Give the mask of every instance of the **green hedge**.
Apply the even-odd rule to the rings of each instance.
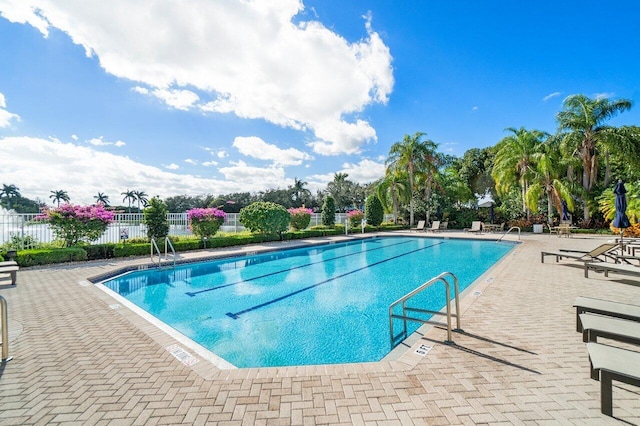
[[[78,261],[83,261],[87,260],[87,253],[84,249],[77,247],[73,247],[69,248],[43,249],[35,249],[19,251],[16,260],[20,266],[25,267],[31,266]]]

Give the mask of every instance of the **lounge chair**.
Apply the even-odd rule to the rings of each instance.
[[[611,301],[586,297],[577,297],[574,302],[573,306],[576,307],[576,318],[577,332],[582,332],[583,330],[580,320],[580,314],[589,313],[630,320],[640,322],[640,306],[632,305]]]
[[[4,262],[0,262],[0,274],[9,274],[11,278],[11,281],[12,285],[15,285],[17,280],[17,272],[19,269],[19,267],[15,261],[2,261]]]
[[[591,370],[591,378],[598,380],[599,378],[601,385],[601,413],[609,416],[613,415],[612,410],[613,402],[612,381],[615,380],[631,385],[640,387],[640,353],[633,351],[595,343],[587,343],[587,348],[589,355]]]
[[[467,232],[476,232],[481,233],[482,231],[482,222],[478,221],[473,221],[472,224],[471,228],[468,228],[464,230]]]
[[[597,342],[598,337],[615,340],[621,342],[640,345],[640,322],[591,314],[584,313],[580,315],[580,321],[583,327],[583,342]]]
[[[588,278],[588,272],[590,269],[599,272],[604,272],[604,276],[608,277],[609,272],[611,272],[639,277],[640,277],[640,267],[629,264],[606,263],[606,262],[599,263],[589,262],[585,262],[584,266],[584,270],[585,278]]]
[[[448,221],[444,221],[446,222],[441,222],[440,225],[439,230],[442,231],[447,230],[448,228]]]
[[[424,220],[420,220],[415,228],[410,228],[410,231],[424,231],[425,229],[425,222]]]
[[[431,231],[435,232],[440,230],[440,221],[433,221],[431,227],[432,228],[425,228],[425,231]]]
[[[615,243],[607,243],[599,246],[589,252],[569,251],[548,252],[544,251],[541,252],[541,263],[544,263],[545,256],[556,256],[556,262],[563,258],[567,258],[575,260],[580,260],[586,262],[598,260],[604,262],[608,257],[615,260],[615,256],[609,252],[613,251],[619,247],[619,245]]]

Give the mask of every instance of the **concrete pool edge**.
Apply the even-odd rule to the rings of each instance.
[[[237,368],[215,354],[101,284],[95,282],[96,277],[121,275],[119,274],[149,268],[144,264],[115,268],[108,272],[87,279],[107,297],[102,299],[109,304],[114,300],[126,309],[112,308],[125,317],[140,331],[150,337],[165,349],[176,343],[183,345],[201,357],[206,362],[197,362],[189,367],[201,377],[208,380],[219,379],[240,379],[264,377],[297,377],[302,375],[349,374],[364,371],[401,371],[413,369],[423,357],[414,352],[430,330],[435,328],[431,325],[424,325],[405,340],[380,361],[338,364],[323,364],[294,366]],[[181,263],[201,262],[237,256],[250,255],[337,242],[351,241],[357,239],[381,237],[408,236],[435,239],[459,239],[496,241],[496,236],[487,236],[476,238],[463,235],[419,235],[401,231],[326,237],[321,239],[289,241],[286,247],[281,244],[250,245],[239,251],[236,246],[231,254],[217,248],[215,255],[210,250],[193,253],[196,257],[185,259]],[[460,294],[462,314],[472,302],[468,303],[469,293],[481,286],[488,275],[505,262],[508,257],[512,255],[521,241],[508,240],[504,242],[516,243],[516,247],[480,276]],[[438,340],[432,343],[445,344]],[[391,357],[396,351],[400,353]],[[483,288],[491,283],[485,283]]]

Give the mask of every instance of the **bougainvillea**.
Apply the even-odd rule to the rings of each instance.
[[[364,218],[364,213],[361,211],[356,209],[348,212],[347,215],[349,222],[350,226],[352,227],[356,227],[360,226],[362,221]]]
[[[302,230],[306,229],[309,225],[311,219],[312,209],[307,208],[303,207],[297,208],[291,208],[287,210],[291,215],[290,226],[295,230]]]
[[[194,234],[202,238],[210,238],[216,234],[226,218],[226,213],[220,209],[214,208],[196,208],[187,211],[187,216],[190,228]]]
[[[69,204],[64,204],[54,208],[46,208],[34,219],[40,221],[47,222],[53,231],[57,238],[64,240],[66,246],[75,246],[79,241],[89,242],[94,241],[101,237],[106,230],[109,224],[113,222],[114,218],[114,212],[106,210],[103,204],[99,203],[96,205],[84,206]]]

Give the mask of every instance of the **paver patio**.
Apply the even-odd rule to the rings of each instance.
[[[546,235],[523,234],[522,243],[466,293],[462,306],[462,333],[454,333],[455,345],[445,345],[446,330],[435,326],[398,360],[375,363],[283,368],[220,370],[192,348],[153,325],[86,280],[90,277],[149,259],[139,259],[20,269],[17,287],[0,278],[0,293],[9,303],[10,361],[0,367],[0,424],[277,424],[595,424],[640,423],[640,389],[614,382],[614,419],[600,414],[600,383],[590,379],[586,348],[575,328],[574,298],[581,295],[640,304],[640,279],[593,273],[586,279],[577,261],[540,263],[540,251],[564,248],[591,249],[608,238],[577,235],[569,240]],[[200,360],[188,368],[165,348],[177,344]],[[418,344],[433,346],[425,357],[412,353]],[[214,251],[184,254],[190,257],[211,255]],[[469,236],[450,231],[447,236]]]

